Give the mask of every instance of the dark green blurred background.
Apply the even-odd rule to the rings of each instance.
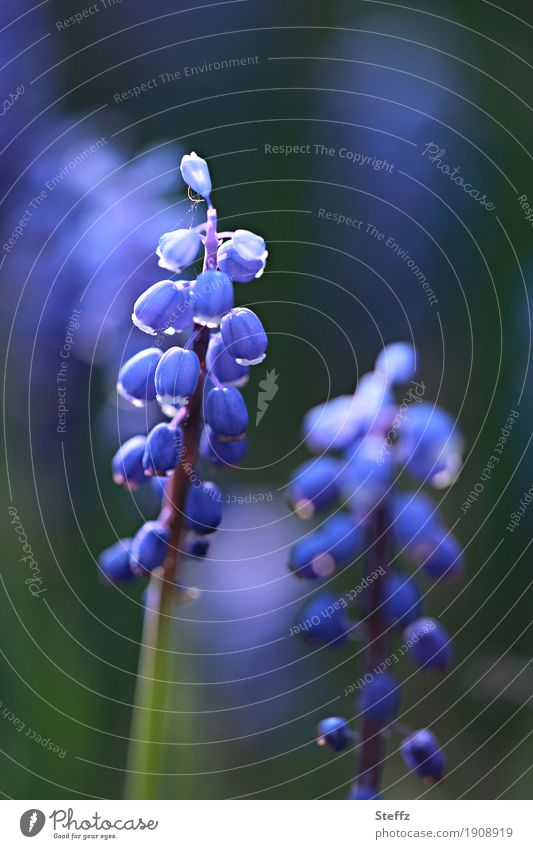
[[[462,582],[427,592],[426,608],[455,634],[456,667],[443,685],[412,674],[403,694],[411,725],[433,725],[447,749],[449,777],[427,795],[436,798],[530,798],[533,765],[530,513],[512,534],[505,527],[531,484],[530,291],[533,231],[517,198],[532,194],[532,4],[418,0],[411,7],[379,2],[228,2],[188,11],[186,3],[124,0],[65,27],[57,24],[91,4],[51,1],[33,9],[8,0],[1,12],[5,97],[22,84],[25,92],[2,116],[2,244],[29,208],[33,211],[13,249],[2,253],[5,467],[3,502],[0,723],[1,793],[11,798],[121,797],[141,624],[140,586],[122,593],[100,585],[94,557],[119,534],[131,534],[152,506],[112,487],[108,464],[118,437],[114,375],[124,349],[141,343],[128,326],[132,297],[157,275],[152,235],[196,217],[176,180],[179,155],[192,149],[209,159],[223,228],[246,227],[264,235],[271,253],[264,277],[237,291],[241,304],[255,304],[271,336],[268,363],[279,375],[279,391],[260,427],[252,428],[249,467],[237,476],[217,476],[225,491],[269,493],[263,506],[230,507],[208,563],[186,565],[186,580],[204,591],[199,600],[181,609],[171,713],[161,730],[164,755],[157,793],[164,798],[305,798],[345,796],[352,766],[350,755],[330,758],[313,742],[315,722],[328,712],[354,716],[353,704],[342,692],[360,673],[356,645],[310,654],[288,632],[307,591],[286,570],[287,547],[299,533],[298,521],[286,516],[283,483],[306,454],[299,444],[301,415],[329,394],[349,393],[385,341],[414,338],[428,397],[457,414],[468,444],[465,469],[450,493],[441,493],[443,515],[466,548],[467,568]],[[432,306],[412,270],[372,236],[319,216],[322,209],[364,220],[395,239],[424,273],[438,301]],[[82,309],[69,367],[67,432],[57,434],[57,369],[71,308]],[[499,466],[468,513],[460,508],[480,476],[511,410],[520,411]],[[23,582],[28,572],[7,510],[15,505],[47,591],[34,599]],[[422,154],[429,142],[496,206],[490,212],[460,189]],[[385,783],[389,798],[412,798],[424,791],[396,756],[389,758]],[[106,144],[49,190],[46,182],[102,135]],[[394,168],[380,171],[352,163],[338,152],[343,148],[390,161]],[[310,152],[287,156],[265,152],[265,145],[309,145]],[[259,367],[245,393],[252,410],[265,369]],[[247,60],[237,68],[208,68],[231,57]],[[59,747],[64,756],[42,747],[28,728]],[[157,84],[133,98],[121,94],[155,79]],[[41,208],[29,206],[39,187],[47,192]],[[332,156],[315,153],[315,144],[335,150]]]

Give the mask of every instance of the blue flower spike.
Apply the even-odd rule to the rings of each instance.
[[[117,389],[119,394],[135,406],[142,407],[156,398],[154,379],[157,366],[162,356],[161,349],[153,347],[140,351],[128,360],[121,368],[118,376]]]
[[[334,752],[340,752],[346,749],[350,744],[353,738],[347,720],[341,717],[328,717],[319,722],[317,728],[317,743],[321,746],[325,746]]]
[[[157,399],[160,404],[186,404],[197,388],[200,374],[200,362],[196,353],[190,349],[178,347],[174,347],[167,350],[158,364],[155,373],[155,390]]]
[[[211,534],[218,528],[222,519],[222,498],[220,490],[217,485],[211,482],[203,482],[198,486],[191,486],[187,494],[184,511],[185,523],[188,528],[201,535]]]
[[[134,490],[147,481],[144,472],[143,459],[146,443],[146,437],[139,435],[129,439],[120,446],[113,457],[111,462],[113,479],[115,483],[124,487],[130,490]]]
[[[209,372],[222,384],[240,387],[246,384],[249,378],[249,366],[240,365],[236,361],[228,352],[225,346],[221,333],[211,333],[206,356],[206,365]]]
[[[242,437],[246,430],[249,418],[247,408],[239,389],[231,387],[215,387],[209,391],[205,400],[204,409],[205,420],[215,435],[219,438],[237,438]]]
[[[160,423],[151,430],[146,440],[142,461],[145,475],[169,475],[178,463],[183,443],[183,434],[180,427],[165,423]]]
[[[169,280],[164,280],[150,286],[135,302],[132,317],[133,324],[143,332],[153,335],[165,331],[170,328],[175,320],[180,317],[186,306],[186,292],[176,282]]]
[[[218,262],[220,269],[226,273],[234,282],[247,283],[261,276],[265,268],[268,252],[263,238],[247,230],[237,230],[232,237],[221,245],[218,251]]]
[[[397,491],[397,480],[404,471],[421,483],[440,489],[454,483],[462,464],[463,440],[453,417],[423,398],[426,388],[415,376],[418,363],[415,347],[406,341],[387,345],[376,358],[374,370],[359,377],[353,394],[339,395],[313,407],[303,419],[303,438],[308,449],[320,456],[297,469],[289,483],[289,502],[298,515],[310,519],[318,509],[330,509],[331,515],[291,547],[288,566],[298,578],[329,579],[364,560],[363,577],[349,603],[361,592],[359,604],[363,618],[350,626],[362,644],[365,666],[357,684],[361,729],[358,757],[358,780],[352,784],[348,799],[379,799],[379,770],[375,769],[375,738],[385,736],[400,707],[400,686],[388,671],[392,659],[400,660],[393,647],[393,630],[401,630],[407,655],[422,669],[444,672],[452,662],[453,650],[449,635],[437,620],[422,616],[422,594],[415,580],[391,568],[400,557],[436,581],[455,577],[463,570],[464,548],[440,521],[437,506],[423,491]],[[400,749],[406,764],[427,782],[439,781],[444,771],[444,757],[433,734],[426,729],[408,734]],[[327,622],[312,605],[305,637],[311,642],[333,643],[335,618]],[[375,658],[367,646],[377,644],[375,627],[379,627],[380,643]],[[397,388],[411,383],[409,390]]]
[[[207,200],[211,194],[212,188],[212,182],[207,162],[194,152],[187,154],[182,157],[180,168],[181,175],[185,183],[197,194]]]
[[[404,638],[407,645],[409,654],[413,661],[421,668],[440,672],[444,672],[450,665],[453,653],[452,643],[446,630],[435,618],[425,617],[412,622],[404,631]]]
[[[222,316],[231,310],[234,305],[234,298],[233,285],[229,277],[222,272],[214,270],[207,270],[198,275],[192,291],[194,320],[199,324],[214,328],[219,326]]]
[[[170,529],[160,521],[147,521],[139,530],[133,540],[130,555],[130,566],[135,574],[141,575],[147,572],[151,572],[162,565],[167,553],[170,542]]]
[[[156,253],[159,258],[158,263],[160,267],[171,271],[174,273],[179,273],[196,259],[201,245],[201,241],[199,233],[195,230],[189,229],[178,229],[161,235]]]
[[[266,355],[268,340],[261,321],[254,312],[246,308],[237,308],[226,314],[222,319],[220,327],[224,344],[229,354],[241,365],[254,365],[263,361]]]
[[[132,581],[135,577],[130,566],[130,557],[132,540],[128,538],[119,540],[113,545],[104,550],[99,556],[98,561],[101,571],[103,579],[109,583],[116,584],[124,583]]]

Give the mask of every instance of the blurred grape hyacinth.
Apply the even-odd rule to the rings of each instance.
[[[335,648],[354,638],[363,649],[364,667],[356,685],[359,692],[353,709],[360,725],[357,734],[350,731],[347,720],[329,716],[318,724],[318,742],[335,752],[352,746],[356,757],[353,781],[347,799],[380,799],[385,735],[392,731],[401,735],[400,751],[407,766],[428,782],[440,781],[444,771],[444,756],[433,733],[427,729],[412,731],[395,721],[400,707],[401,685],[390,669],[404,654],[425,673],[444,674],[452,662],[453,645],[444,626],[434,618],[422,616],[422,593],[418,583],[420,574],[437,581],[456,577],[463,568],[463,553],[459,541],[445,528],[430,497],[424,491],[405,488],[404,476],[419,485],[442,489],[455,481],[462,465],[463,440],[456,422],[448,413],[425,400],[425,384],[415,379],[417,358],[414,346],[400,341],[386,346],[377,357],[374,370],[360,378],[354,394],[335,397],[309,411],[303,421],[303,435],[307,448],[317,456],[304,462],[292,475],[288,490],[288,501],[299,518],[316,521],[313,529],[306,531],[290,550],[289,567],[300,578],[317,581],[329,579],[341,571],[348,576],[361,563],[364,577],[353,580],[358,587],[348,593],[358,618],[348,615],[346,598],[334,598],[330,590],[314,595],[303,609],[301,634],[308,646]],[[398,560],[416,571],[414,577],[399,569]],[[398,388],[406,386],[401,403],[394,398]],[[396,634],[403,641],[401,650],[395,655]]]

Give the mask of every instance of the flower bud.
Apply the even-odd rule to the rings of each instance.
[[[194,322],[193,315],[193,307],[192,288],[191,281],[183,280],[178,280],[175,284],[183,294],[184,298],[172,316],[172,321],[168,328],[165,329],[164,334],[171,336],[186,330],[190,331]]]
[[[194,351],[178,347],[173,347],[166,351],[158,364],[155,374],[155,387],[157,399],[161,404],[186,404],[197,388],[200,372],[200,362],[197,355]]]
[[[180,315],[186,306],[186,292],[176,282],[169,280],[163,280],[149,287],[135,302],[132,317],[133,324],[144,332],[153,335],[168,329]]]
[[[233,284],[227,275],[219,271],[207,270],[198,275],[196,282],[192,290],[194,319],[197,323],[211,327],[217,327],[223,315],[233,308],[234,302]]]
[[[343,717],[328,717],[319,722],[317,728],[317,741],[319,745],[326,746],[336,753],[345,750],[348,746],[352,738],[348,723]]]
[[[259,236],[246,230],[237,230],[232,238],[223,243],[218,250],[218,265],[233,281],[245,283],[261,276],[264,270],[268,254],[264,240]]]
[[[364,715],[382,725],[388,724],[396,715],[399,708],[401,692],[400,686],[393,677],[384,672],[380,674],[373,674],[368,681],[364,682],[358,702],[358,709]]]
[[[148,521],[140,528],[133,540],[130,559],[130,565],[135,574],[152,571],[162,565],[167,553],[170,542],[170,529],[159,521]]]
[[[400,752],[408,768],[417,773],[429,783],[440,781],[443,777],[445,766],[445,757],[434,734],[427,729],[423,729],[414,732],[405,738],[400,745]]]
[[[102,575],[107,581],[113,584],[132,581],[135,577],[130,567],[130,555],[132,540],[128,538],[119,540],[113,545],[104,550],[99,556],[98,561]]]
[[[215,387],[209,391],[205,400],[204,409],[204,419],[218,437],[237,437],[244,433],[248,425],[248,412],[243,398],[239,390],[234,387]]]
[[[161,236],[156,253],[159,258],[159,266],[178,274],[185,267],[191,264],[195,259],[199,251],[201,243],[200,236],[196,230],[188,229],[179,229],[165,233]]]
[[[185,526],[199,534],[206,535],[214,532],[220,524],[222,519],[221,494],[220,489],[213,482],[204,482],[199,486],[191,486],[187,494],[184,511]]]
[[[142,460],[146,443],[146,437],[139,435],[128,439],[116,452],[112,459],[112,472],[114,482],[128,489],[133,490],[146,481]]]
[[[160,423],[151,430],[147,437],[142,461],[145,473],[149,475],[169,473],[177,465],[183,441],[181,428],[165,423]]]
[[[403,636],[408,646],[409,654],[413,661],[422,668],[443,671],[450,665],[453,653],[452,644],[447,632],[437,620],[432,618],[420,618],[405,628]]]
[[[327,456],[323,456],[318,458],[314,458],[301,465],[293,474],[289,486],[288,495],[289,501],[296,513],[303,518],[310,518],[315,511],[331,506],[337,498],[339,494],[340,475],[341,465],[337,460]]]
[[[121,368],[118,375],[117,390],[121,395],[135,406],[142,407],[149,402],[155,400],[156,396],[154,381],[156,368],[162,356],[161,349],[153,347],[140,351],[128,360]]]
[[[229,354],[241,365],[252,365],[262,362],[266,355],[265,352],[268,345],[268,340],[261,321],[254,312],[246,308],[238,308],[226,314],[221,321],[221,332],[224,344]]]
[[[248,440],[244,439],[228,441],[220,441],[208,425],[203,430],[200,442],[200,455],[216,466],[229,467],[233,467],[241,463],[246,454],[248,445]]]
[[[448,413],[427,403],[422,403],[412,406],[400,430],[397,446],[397,461],[404,464],[411,475],[420,481],[429,483],[438,488],[449,486],[458,476],[462,463],[463,441],[456,422]]]
[[[299,615],[299,625],[301,622],[301,635],[304,640],[312,645],[326,645],[330,647],[337,646],[345,642],[352,628],[352,622],[338,605],[337,597],[329,593],[320,593],[305,605]],[[337,608],[333,605],[337,604]]]
[[[384,582],[383,597],[383,614],[388,625],[399,627],[404,627],[420,616],[422,606],[420,590],[415,581],[396,572],[387,575]]]
[[[248,381],[249,373],[249,367],[238,364],[234,358],[228,353],[223,341],[221,333],[211,333],[206,356],[206,364],[208,371],[213,373],[216,378],[222,383],[227,385],[240,386],[244,385]]]
[[[180,172],[185,183],[190,186],[195,193],[207,199],[212,191],[212,184],[208,166],[205,160],[199,157],[195,152],[191,152],[191,154],[183,155],[180,166]]]

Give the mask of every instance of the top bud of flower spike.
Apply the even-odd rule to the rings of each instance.
[[[388,384],[392,385],[406,383],[414,376],[416,368],[416,352],[412,344],[401,342],[386,345],[378,356],[375,363],[375,369],[386,376]]]
[[[261,276],[264,270],[268,253],[265,242],[263,238],[247,230],[237,230],[232,237],[221,245],[218,251],[218,265],[234,282],[246,283]]]
[[[150,286],[135,302],[132,317],[133,324],[143,332],[153,335],[165,331],[172,326],[174,321],[187,309],[187,292],[175,282],[170,280],[164,280]]]
[[[179,229],[165,233],[161,236],[156,252],[159,258],[158,266],[176,273],[181,272],[183,268],[191,264],[195,259],[200,248],[201,242],[200,235],[196,230],[190,229]]]
[[[195,152],[191,152],[191,154],[187,154],[182,157],[180,168],[181,175],[185,183],[197,194],[207,200],[212,190],[212,183],[208,166],[205,160],[198,156]]]
[[[224,344],[229,354],[236,359],[237,363],[241,365],[253,365],[262,362],[266,355],[268,340],[261,321],[254,312],[246,308],[237,308],[226,314],[221,321],[221,332]]]

